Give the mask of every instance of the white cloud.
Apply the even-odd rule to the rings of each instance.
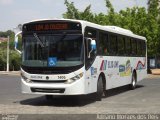
[[[0,4],[4,5],[8,5],[13,3],[13,0],[0,0]]]

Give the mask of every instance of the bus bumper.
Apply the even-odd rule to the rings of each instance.
[[[86,94],[85,88],[85,84],[84,77],[83,77],[78,80],[70,84],[60,83],[28,83],[23,80],[23,78],[21,78],[21,85],[22,93],[34,94],[51,95],[81,95]]]

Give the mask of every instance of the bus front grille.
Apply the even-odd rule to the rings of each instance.
[[[65,89],[63,88],[55,88],[57,89],[49,88],[31,88],[31,91],[34,92],[48,93],[64,93]]]
[[[32,83],[64,83],[68,80],[31,80]]]

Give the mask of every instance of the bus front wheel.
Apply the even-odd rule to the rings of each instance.
[[[102,78],[103,80],[102,76],[100,76],[97,83],[97,91],[96,96],[98,101],[101,101],[103,94],[103,82]]]

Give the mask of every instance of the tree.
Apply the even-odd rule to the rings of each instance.
[[[149,0],[148,3],[148,26],[147,24],[148,28],[148,29],[150,32],[148,35],[148,54],[151,56],[159,56],[160,54],[160,48],[159,50],[160,42],[160,35],[159,31],[160,29],[160,25],[159,23],[160,19],[159,14],[160,16],[159,4],[159,0]]]
[[[156,19],[158,18],[156,17],[158,17],[160,13],[159,4],[159,0],[148,0],[148,14],[152,16]]]
[[[14,70],[20,70],[21,60],[20,54],[18,53],[16,52],[18,51],[13,50],[11,51],[10,52],[10,70],[16,71]]]
[[[10,38],[10,62],[9,60],[10,66],[10,70],[20,70],[20,62],[21,64],[20,59],[21,59],[20,55],[14,50],[14,32],[10,30],[9,30],[5,32],[0,32],[0,36],[2,37],[6,37],[9,36]],[[0,70],[1,70],[5,71],[6,69],[6,60],[7,48],[6,50],[7,46],[7,42],[3,42],[1,43],[0,44]],[[21,39],[20,42],[21,44]]]
[[[110,0],[105,0],[107,9],[108,9],[107,14],[105,15],[109,22],[108,25],[119,25],[119,16],[115,11],[112,4],[111,4]]]
[[[64,19],[65,18],[72,19],[79,19],[80,18],[78,9],[76,9],[73,2],[70,3],[66,0],[65,1],[65,3],[63,4],[65,4],[67,8],[67,12],[63,14]]]
[[[91,5],[88,5],[85,9],[84,11],[79,11],[79,10],[75,8],[74,3],[74,2],[69,3],[67,0],[65,0],[65,3],[63,4],[65,4],[67,8],[67,13],[66,11],[63,15],[63,17],[69,19],[73,19],[86,20],[92,22],[94,21],[94,14],[92,14],[91,9]]]

